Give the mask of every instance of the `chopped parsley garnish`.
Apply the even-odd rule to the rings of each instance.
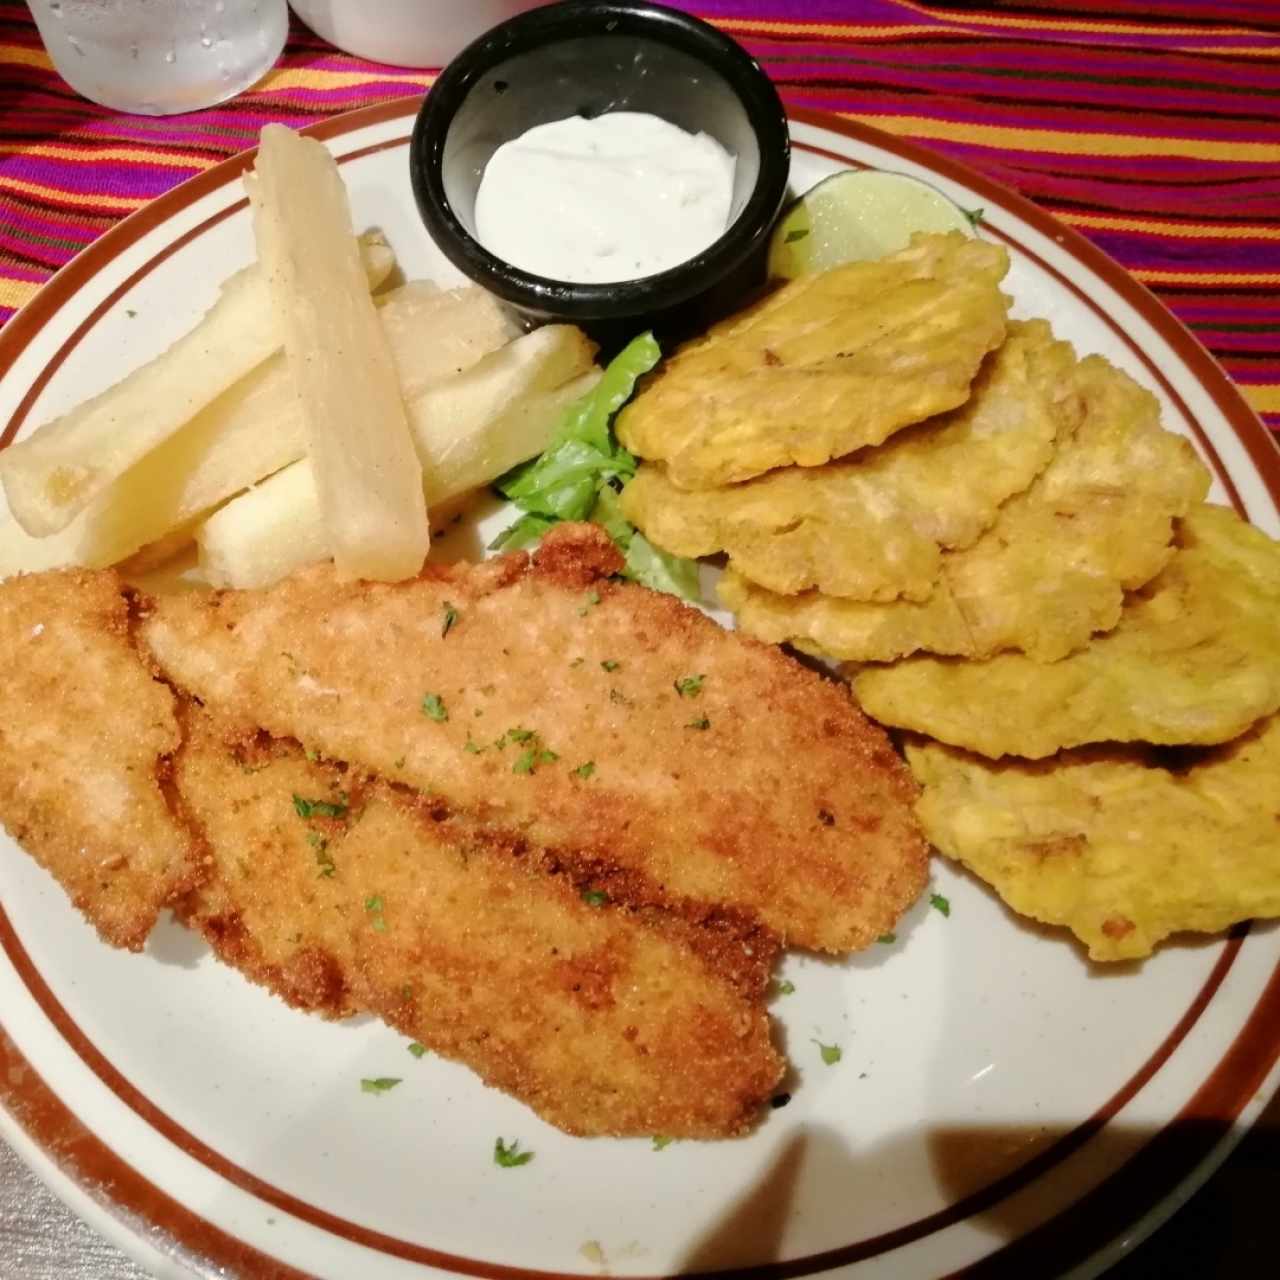
[[[891,944],[896,942],[896,933],[891,931],[879,936],[878,942],[884,944]]]
[[[792,244],[805,238],[810,234],[810,230],[806,228],[798,228],[789,232],[784,239],[784,244]]]
[[[449,602],[445,601],[443,605],[443,611],[441,635],[442,638],[446,637],[449,632],[458,620],[459,614],[456,608]]]
[[[652,1149],[655,1151],[660,1151],[670,1145],[674,1140],[672,1137],[663,1135],[655,1135],[652,1139]]]
[[[492,745],[501,751],[509,742],[519,744],[525,747],[512,766],[512,772],[519,774],[530,774],[536,772],[537,766],[553,763],[559,759],[558,754],[548,748],[536,731],[522,728],[512,728]]]
[[[339,801],[333,802],[322,800],[309,800],[293,792],[292,799],[295,810],[299,817],[306,819],[316,816],[337,819],[343,818],[349,809],[344,793]]]
[[[591,777],[595,771],[595,762],[589,761],[580,765],[571,771],[574,776],[581,778],[585,780]]]
[[[700,694],[705,675],[701,675],[683,677],[673,682],[673,686],[681,698],[696,698]]]
[[[509,1146],[499,1137],[495,1142],[493,1154],[494,1163],[503,1168],[519,1167],[528,1163],[534,1158],[534,1153],[530,1151],[520,1152],[519,1147],[519,1140],[513,1140]]]
[[[593,590],[585,595],[583,604],[577,611],[578,616],[585,616],[592,607],[600,603],[601,597],[597,591]]]
[[[784,979],[776,981],[775,986],[776,993],[780,995],[789,995],[794,993],[796,989],[793,983],[789,980]]]
[[[383,913],[384,906],[382,896],[377,894],[366,897],[364,904],[364,910],[372,916],[371,924],[375,931],[385,932],[387,927]]]
[[[315,832],[309,832],[307,838],[308,842],[315,851],[315,857],[319,870],[318,875],[325,878],[332,878],[337,870],[331,854],[328,851],[328,839]]]
[[[402,755],[393,762],[393,767],[397,769],[403,769],[406,762],[406,757]]]
[[[479,754],[485,751],[487,748],[475,742],[471,737],[469,730],[467,739],[464,745],[464,750],[472,754]]]
[[[422,714],[436,722],[445,722],[450,718],[440,695],[435,693],[424,694],[421,705]]]
[[[609,659],[601,661],[600,665],[603,670],[610,673],[620,669],[620,661]]]
[[[376,1078],[362,1078],[361,1083],[362,1092],[374,1094],[382,1094],[388,1092],[402,1082],[402,1078],[384,1077]]]
[[[686,723],[684,727],[697,730],[708,730],[710,727],[710,720],[705,716]]]
[[[827,1065],[834,1065],[840,1062],[843,1056],[842,1049],[837,1045],[828,1045],[814,1039],[814,1043],[818,1045],[823,1063]]]
[[[428,1051],[426,1047],[419,1042],[412,1042],[407,1047],[409,1052],[416,1058],[421,1059]]]
[[[600,907],[608,904],[610,900],[608,895],[604,891],[598,890],[587,890],[582,892],[581,896],[583,901],[588,905],[595,907]]]
[[[980,207],[972,210],[962,210],[971,227],[975,228],[984,221],[985,209]]]
[[[937,893],[932,893],[930,897],[930,906],[937,910],[945,917],[949,917],[951,910],[950,904],[948,899],[942,895]]]
[[[364,906],[366,911],[380,913],[383,909],[383,898],[379,895],[371,895],[365,898]]]

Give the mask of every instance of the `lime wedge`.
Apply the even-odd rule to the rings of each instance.
[[[904,174],[875,170],[838,173],[816,184],[786,211],[773,231],[769,262],[770,276],[787,279],[854,261],[880,258],[906,247],[913,233],[958,231],[973,237],[981,210],[966,211],[930,184]]]

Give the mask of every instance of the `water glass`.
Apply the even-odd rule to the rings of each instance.
[[[27,0],[54,68],[80,95],[114,109],[137,114],[166,115],[195,110],[229,99],[255,82],[274,64],[284,46],[288,23],[287,0]]]

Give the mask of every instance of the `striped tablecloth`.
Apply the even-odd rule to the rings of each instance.
[[[1017,0],[951,7],[897,0],[703,0],[690,6],[750,47],[777,82],[789,104],[830,110],[944,151],[1021,191],[1091,238],[1158,294],[1219,359],[1273,429],[1280,432],[1280,0]],[[414,92],[430,84],[430,73],[375,65],[341,54],[298,26],[277,69],[228,106],[174,118],[127,117],[79,99],[51,69],[24,4],[0,0],[0,325],[56,268],[131,209],[252,143],[262,123],[275,120],[298,126],[335,112]]]
[[[1270,427],[1280,433],[1280,0],[1019,0],[950,7],[899,0],[705,0],[687,6],[716,23],[754,51],[792,105],[830,110],[944,151],[1026,194],[1089,237],[1156,292],[1220,360]],[[429,73],[372,64],[340,54],[297,25],[280,64],[251,91],[227,106],[176,118],[126,117],[79,99],[52,70],[23,3],[0,0],[0,325],[31,297],[52,272],[126,213],[251,143],[268,120],[301,125],[339,111],[418,91],[432,81]],[[1274,1136],[1280,1110],[1271,1108],[1271,1126],[1257,1131],[1192,1206],[1120,1269],[1128,1279],[1259,1274],[1280,1179]],[[21,1173],[7,1154],[0,1156],[0,1278],[124,1280],[141,1274],[74,1222]]]

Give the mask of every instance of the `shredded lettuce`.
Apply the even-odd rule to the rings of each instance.
[[[637,380],[657,364],[662,352],[650,332],[636,338],[611,361],[595,388],[570,407],[544,453],[501,476],[494,487],[525,513],[492,542],[490,550],[511,550],[535,544],[555,523],[564,520],[590,520],[602,526],[625,557],[625,576],[653,589],[695,600],[699,598],[697,563],[670,555],[653,546],[622,514],[617,495],[636,472],[636,459],[618,443],[611,426],[613,417],[633,394]]]

